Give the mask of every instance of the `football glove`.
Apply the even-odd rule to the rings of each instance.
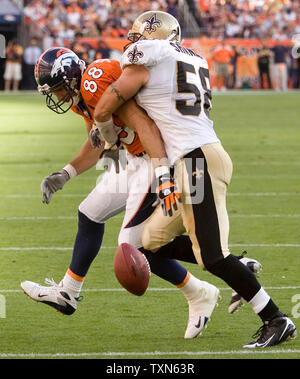
[[[167,216],[167,215],[171,216],[173,215],[173,211],[178,209],[177,203],[182,201],[179,193],[175,184],[174,178],[171,175],[167,166],[165,172],[159,175],[158,176],[158,185],[157,189],[158,197],[160,201],[164,215]],[[160,169],[158,172],[162,172]]]
[[[43,194],[43,203],[49,204],[52,198],[53,194],[57,191],[62,189],[64,185],[70,178],[69,174],[66,170],[62,169],[61,171],[53,173],[45,178],[43,180],[41,184],[41,190]]]
[[[95,127],[97,128],[92,128],[89,133],[89,140],[93,148],[99,148],[101,146],[103,139],[101,134],[99,128]]]
[[[89,133],[89,139],[91,144],[93,148],[96,148],[101,146],[102,141],[106,141],[108,143],[112,145],[116,144],[118,140],[118,135],[116,129],[118,129],[118,127],[114,124],[112,116],[108,121],[102,122],[95,121],[94,125]]]
[[[105,145],[104,149],[100,155],[100,159],[102,160],[102,164],[105,169],[109,171],[110,171],[111,168],[114,163],[117,175],[120,171],[120,164],[123,170],[124,169],[125,169],[127,162],[127,158],[126,160],[125,154],[120,154],[120,150],[124,150],[119,141],[115,144],[111,145],[107,143]]]

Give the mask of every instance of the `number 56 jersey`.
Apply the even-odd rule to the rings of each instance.
[[[211,107],[211,93],[210,89],[208,65],[206,61],[192,50],[180,46],[175,43],[165,40],[142,40],[131,45],[122,55],[121,64],[122,68],[128,65],[144,65],[150,72],[150,79],[142,88],[136,96],[136,101],[156,123],[159,128],[165,143],[165,147],[171,164],[188,153],[206,144],[219,142],[213,127],[213,122],[209,117],[209,111]]]

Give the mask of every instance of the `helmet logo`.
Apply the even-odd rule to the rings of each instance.
[[[138,59],[143,57],[144,55],[144,53],[140,51],[138,51],[137,46],[134,46],[134,49],[127,54],[128,58],[129,58],[129,62],[133,64],[138,62]]]
[[[76,55],[68,51],[65,53],[61,53],[56,60],[55,60],[50,73],[51,77],[57,76],[59,72],[64,72],[64,66],[71,67],[73,60],[77,58]]]
[[[153,32],[155,32],[157,28],[161,27],[161,21],[156,19],[156,14],[155,14],[149,19],[145,19],[143,22],[143,24],[146,24],[144,31],[147,31],[150,35]]]
[[[69,50],[65,49],[61,49],[57,51],[56,56],[57,57],[58,57],[63,54],[65,53],[69,53]]]

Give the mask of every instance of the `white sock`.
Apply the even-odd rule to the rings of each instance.
[[[85,277],[81,277],[75,274],[69,269],[68,269],[64,277],[60,283],[63,287],[64,288],[71,293],[71,295],[75,297],[75,298],[79,297],[84,281]]]
[[[187,301],[192,301],[195,297],[199,298],[199,285],[204,282],[201,281],[188,272],[185,279],[181,284],[177,285],[177,287],[183,294],[186,297]]]
[[[256,294],[249,302],[249,303],[252,307],[255,313],[257,314],[263,310],[268,303],[270,299],[270,297],[262,287],[261,288]]]

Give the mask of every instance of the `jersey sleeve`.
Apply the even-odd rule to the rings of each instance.
[[[142,40],[130,45],[128,49],[124,52],[121,58],[121,67],[123,68],[126,66],[134,64],[137,65],[143,65],[149,67],[157,65],[165,56],[167,51],[165,41],[161,40]]]
[[[87,68],[84,73],[82,77],[81,83],[81,87],[80,91],[85,102],[90,108],[94,108],[104,92],[108,86],[119,78],[122,72],[119,61],[108,59],[100,59],[91,63]]]

